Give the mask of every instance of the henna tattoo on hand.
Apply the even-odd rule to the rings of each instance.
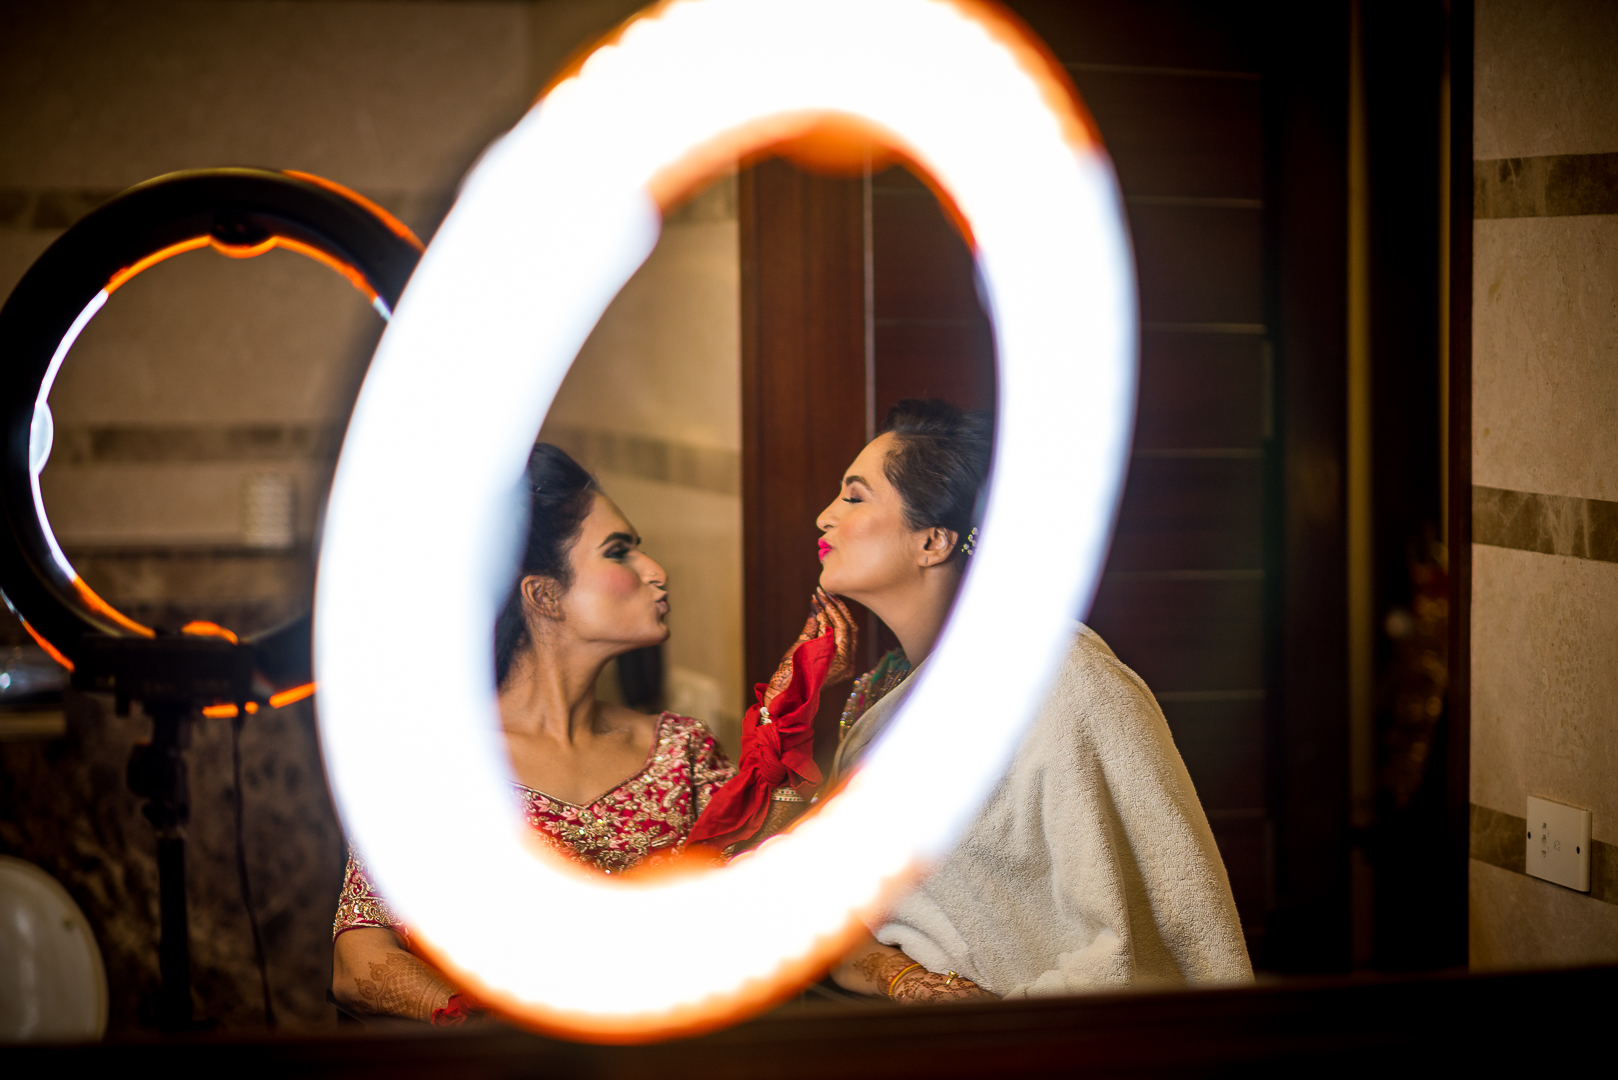
[[[969,1000],[998,1000],[998,996],[963,976],[956,975],[952,981],[948,975],[919,968],[903,976],[895,988],[892,998],[901,1005],[924,1004]]]
[[[854,655],[857,643],[857,628],[852,616],[842,601],[818,587],[811,599],[811,611],[796,641],[787,651],[768,683],[765,700],[767,707],[790,684],[793,668],[793,655],[802,644],[820,637],[829,630],[834,633],[834,655],[825,680],[825,686],[837,685],[852,678],[854,671]]]
[[[915,965],[915,961],[902,952],[879,951],[866,954],[854,962],[854,968],[877,988],[876,992],[888,995],[899,1004],[923,1004],[964,1000],[999,1000],[996,995],[963,976],[937,973]]]
[[[355,985],[367,1011],[377,1015],[392,1015],[430,1022],[434,1010],[443,1006],[455,991],[436,971],[415,957],[402,952],[390,952],[382,963],[372,961],[369,965],[370,979],[356,978]]]

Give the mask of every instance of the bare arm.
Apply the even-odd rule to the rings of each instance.
[[[397,933],[380,927],[359,927],[340,934],[334,942],[333,995],[343,1008],[357,1015],[387,1015],[431,1022],[434,1010],[442,1008],[457,991],[439,972],[408,951]]]
[[[998,1000],[996,995],[963,976],[932,972],[920,966],[901,950],[878,942],[869,935],[847,953],[831,971],[832,979],[845,990],[876,996],[890,996],[899,1004],[919,1004],[963,1000]]]

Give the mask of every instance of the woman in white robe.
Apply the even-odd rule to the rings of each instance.
[[[873,934],[839,962],[832,976],[843,988],[908,1003],[991,996],[1018,997],[1125,988],[1251,982],[1252,972],[1225,870],[1201,805],[1151,691],[1092,631],[1078,625],[1066,661],[1007,773],[951,854],[870,926]],[[894,407],[882,432],[850,466],[838,498],[820,516],[823,588],[863,603],[893,630],[902,648],[857,682],[846,711],[836,768],[846,775],[894,715],[943,628],[977,533],[973,521],[991,453],[989,418],[934,401],[905,401]],[[1029,537],[1030,558],[1038,558],[1039,537]]]

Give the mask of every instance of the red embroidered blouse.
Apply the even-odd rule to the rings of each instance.
[[[664,711],[658,719],[651,750],[643,769],[585,806],[571,804],[517,784],[528,823],[536,834],[562,854],[610,874],[625,871],[659,849],[679,849],[715,791],[733,776],[735,771],[709,729],[700,721]],[[408,937],[408,930],[394,916],[372,884],[361,859],[351,850],[333,929],[334,938],[345,930],[367,926],[384,927]]]

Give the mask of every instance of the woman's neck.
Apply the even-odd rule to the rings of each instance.
[[[959,589],[961,574],[948,565],[928,569],[919,577],[901,589],[873,598],[856,597],[892,630],[911,667],[919,665],[932,652]]]
[[[545,734],[564,742],[571,742],[593,730],[599,711],[596,695],[597,680],[608,659],[596,654],[594,650],[542,648],[531,643],[514,665],[506,684],[499,692],[499,705],[503,727],[508,733]]]

